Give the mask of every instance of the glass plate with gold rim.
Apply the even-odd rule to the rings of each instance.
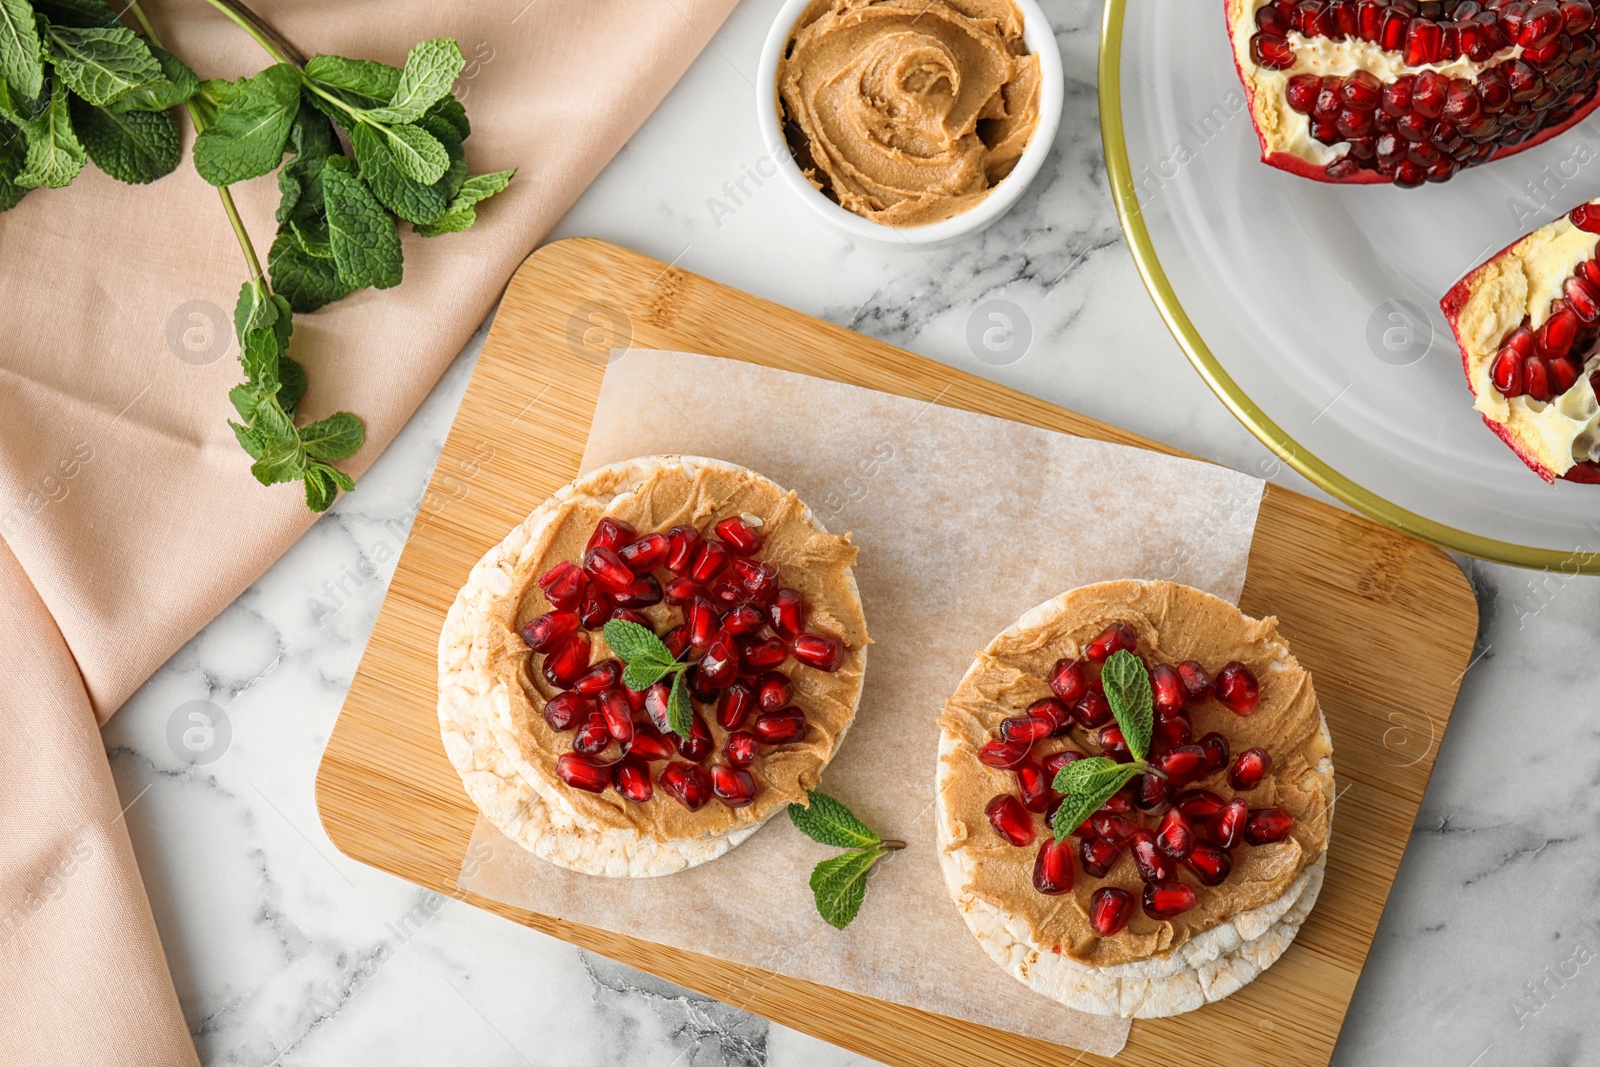
[[[1474,410],[1455,343],[1437,303],[1462,274],[1514,240],[1600,192],[1600,119],[1593,118],[1545,145],[1413,191],[1383,186],[1334,186],[1288,175],[1259,162],[1259,148],[1231,54],[1222,0],[1106,0],[1098,73],[1102,130],[1112,191],[1125,234],[1148,290],[1188,358],[1215,393],[1259,439],[1319,487],[1362,512],[1452,550],[1514,565],[1600,573],[1600,486],[1543,482],[1488,430]]]

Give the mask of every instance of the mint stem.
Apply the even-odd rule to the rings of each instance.
[[[898,839],[887,839],[879,842],[879,846],[886,852],[891,852],[900,850],[906,848],[906,842]]]

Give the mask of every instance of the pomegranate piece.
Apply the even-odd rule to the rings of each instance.
[[[736,558],[731,561],[731,571],[742,589],[756,603],[768,603],[774,599],[778,590],[779,570],[774,564]]]
[[[1088,691],[1086,670],[1080,660],[1063,658],[1056,661],[1049,675],[1048,684],[1055,696],[1068,706],[1076,703]]]
[[[633,709],[624,691],[619,688],[610,688],[599,694],[598,699],[599,709],[608,731],[610,737],[626,749],[633,742],[634,728],[632,716]]]
[[[695,711],[692,717],[689,736],[671,735],[681,756],[690,762],[701,763],[711,755],[715,748],[715,741],[699,711]]]
[[[669,552],[664,566],[675,575],[682,577],[688,575],[703,543],[703,538],[698,529],[691,525],[679,525],[668,531]]]
[[[599,521],[586,546],[586,552],[599,547],[604,547],[616,551],[633,541],[636,536],[636,529],[624,521],[605,516]]]
[[[637,723],[635,727],[632,741],[626,746],[628,754],[642,760],[653,762],[670,759],[676,755],[676,746],[650,723]]]
[[[749,766],[754,760],[758,752],[758,739],[754,734],[743,730],[735,730],[727,735],[724,745],[724,756],[730,764],[740,767]]]
[[[1220,847],[1230,849],[1236,846],[1242,838],[1244,827],[1248,814],[1247,804],[1240,798],[1234,798],[1223,805],[1210,821],[1210,835],[1213,842]]]
[[[756,633],[765,623],[764,617],[754,608],[748,605],[740,605],[724,613],[721,620],[721,628],[736,636],[742,637]]]
[[[1102,691],[1091,689],[1073,706],[1073,714],[1078,723],[1086,729],[1093,729],[1104,725],[1112,719],[1113,714],[1108,701]]]
[[[1188,821],[1180,811],[1174,809],[1168,811],[1162,820],[1154,837],[1155,846],[1165,854],[1175,860],[1184,860],[1195,850],[1196,840],[1194,832]]]
[[[613,777],[613,770],[610,764],[576,752],[570,752],[559,756],[556,765],[557,776],[569,786],[598,794],[611,785]]]
[[[1586,232],[1600,234],[1600,205],[1586,203],[1574,208],[1567,216],[1573,226]]]
[[[1112,624],[1089,644],[1085,653],[1088,659],[1096,663],[1102,663],[1117,651],[1135,651],[1137,647],[1137,637],[1132,628],[1120,621]]]
[[[1243,835],[1245,840],[1252,845],[1261,845],[1280,841],[1290,833],[1294,825],[1294,819],[1288,812],[1276,807],[1249,810],[1244,822]]]
[[[670,724],[670,717],[669,713],[671,686],[667,681],[660,681],[650,686],[645,692],[644,708],[653,726],[664,736],[670,737],[673,733]]]
[[[1172,791],[1169,782],[1155,775],[1144,774],[1135,779],[1135,790],[1133,804],[1138,810],[1152,814],[1160,814],[1168,808]]]
[[[777,635],[789,640],[801,634],[805,616],[803,593],[790,589],[779,589],[771,603],[767,605],[768,620]]]
[[[1068,764],[1084,757],[1084,753],[1073,750],[1064,750],[1045,757],[1042,761],[1042,767],[1052,782],[1059,771]]]
[[[619,547],[614,546],[620,559],[636,575],[643,575],[651,572],[664,565],[670,548],[670,542],[667,536],[654,531]]]
[[[590,713],[595,710],[595,702],[591,699],[572,692],[562,692],[557,694],[544,705],[543,715],[548,725],[554,730],[561,732],[571,729],[580,721],[587,718]]]
[[[614,600],[620,606],[632,609],[640,609],[660,603],[663,598],[663,591],[657,579],[652,575],[647,574],[639,577],[624,590],[614,594]]]
[[[1102,805],[1098,812],[1112,814],[1127,814],[1133,810],[1131,789],[1126,788],[1110,796]]]
[[[1069,892],[1073,886],[1074,875],[1073,860],[1074,844],[1070,838],[1058,841],[1048,837],[1041,845],[1037,855],[1033,873],[1033,885],[1038,892],[1049,895],[1059,895]]]
[[[1255,676],[1246,665],[1236,660],[1226,665],[1217,676],[1214,698],[1225,707],[1239,716],[1249,716],[1259,708],[1259,686]]]
[[[999,727],[999,733],[1002,740],[1013,742],[1031,744],[1050,736],[1055,728],[1052,720],[1035,718],[1030,715],[1003,719]]]
[[[697,680],[705,687],[719,692],[735,680],[740,669],[740,652],[735,639],[724,631],[719,631],[696,667]]]
[[[1167,921],[1193,908],[1197,902],[1197,894],[1193,887],[1181,882],[1171,881],[1160,884],[1146,884],[1143,894],[1143,908],[1147,916],[1158,921]]]
[[[1079,859],[1086,873],[1097,878],[1103,878],[1114,868],[1123,851],[1114,843],[1097,837],[1080,838],[1079,845]]]
[[[1032,817],[1017,798],[1010,794],[999,794],[986,805],[985,813],[998,835],[1015,847],[1026,847],[1035,840],[1035,825]]]
[[[830,673],[838,670],[842,662],[844,651],[843,644],[837,639],[830,636],[812,633],[802,633],[793,638],[791,652],[798,661],[819,670]]]
[[[756,691],[747,681],[737,680],[724,689],[718,698],[717,709],[717,721],[724,730],[737,730],[756,706]]]
[[[1116,846],[1121,846],[1137,833],[1141,832],[1140,826],[1125,815],[1102,810],[1091,815],[1089,823],[1096,837]]]
[[[717,536],[741,556],[749,556],[759,551],[762,541],[761,534],[740,515],[721,520],[715,525],[714,529]]]
[[[608,659],[594,665],[571,685],[572,691],[585,695],[597,695],[608,689],[615,688],[621,684],[622,664],[617,659]]]
[[[1227,765],[1229,757],[1229,744],[1224,736],[1216,732],[1210,732],[1201,738],[1198,744],[1206,757],[1206,766],[1200,777],[1204,777],[1222,770]]]
[[[595,583],[590,583],[585,589],[579,604],[578,615],[584,628],[591,630],[601,629],[617,606],[612,598]]]
[[[685,612],[690,644],[697,649],[708,649],[720,631],[720,615],[711,601],[702,596],[691,600]]]
[[[583,562],[583,570],[590,580],[607,592],[614,594],[626,590],[635,580],[636,576],[622,561],[613,549],[600,545],[586,552]]]
[[[586,755],[597,755],[607,747],[611,740],[605,717],[597,710],[588,713],[578,724],[573,741],[573,751]]]
[[[1208,764],[1206,752],[1199,745],[1189,744],[1172,749],[1155,758],[1152,764],[1167,776],[1170,785],[1174,788],[1182,788],[1205,774]]]
[[[664,588],[664,598],[668,604],[678,607],[686,607],[697,598],[705,598],[705,588],[691,579],[684,577],[678,577],[669,581]]]
[[[691,647],[689,627],[685,624],[681,624],[662,635],[662,639],[674,659],[682,659],[685,652]]]
[[[1181,711],[1187,700],[1187,691],[1176,668],[1166,664],[1158,664],[1149,670],[1155,716],[1159,719],[1169,717]]]
[[[760,711],[775,711],[785,706],[791,701],[793,694],[793,686],[788,676],[778,671],[767,671],[758,678],[755,685]]]
[[[647,764],[637,757],[625,756],[614,764],[615,787],[619,795],[634,803],[646,803],[653,797],[654,789]]]
[[[577,680],[588,671],[591,652],[589,635],[580,631],[570,636],[547,655],[541,669],[544,678],[552,686],[559,689],[570,689]]]
[[[1112,725],[1101,728],[1096,738],[1101,748],[1100,754],[1119,763],[1130,763],[1133,758],[1122,731],[1118,726]]]
[[[709,583],[721,573],[731,556],[726,546],[716,542],[703,542],[700,547],[688,572],[689,577],[702,584]]]
[[[1057,798],[1051,785],[1052,779],[1046,775],[1041,765],[1032,759],[1027,759],[1018,765],[1015,770],[1024,807],[1031,812],[1042,814],[1049,809],[1053,801]]]
[[[752,728],[757,737],[764,743],[770,745],[781,745],[800,741],[805,736],[807,724],[803,711],[799,707],[791,706],[772,712],[761,712],[753,721]]]
[[[525,644],[534,652],[548,652],[562,641],[576,633],[580,625],[579,615],[569,611],[553,611],[536,617],[523,627],[521,632]]]
[[[1239,754],[1228,774],[1228,780],[1231,787],[1239,791],[1251,790],[1258,786],[1270,768],[1272,759],[1265,748],[1253,747]]]
[[[1029,717],[1047,723],[1049,727],[1048,736],[1057,737],[1065,735],[1072,728],[1073,716],[1070,708],[1060,700],[1052,697],[1038,700],[1029,705],[1027,712]]]
[[[1211,699],[1213,691],[1213,681],[1202,665],[1193,659],[1179,663],[1178,672],[1186,693],[1185,704],[1190,706],[1203,703]]]
[[[713,793],[725,806],[735,808],[749,805],[755,798],[757,787],[754,777],[749,771],[742,768],[725,764],[713,764],[711,771],[711,781]]]
[[[1114,936],[1124,928],[1133,914],[1133,897],[1123,889],[1112,887],[1103,887],[1096,890],[1091,897],[1089,909],[1089,921],[1096,932],[1105,937]]]
[[[635,609],[618,607],[614,610],[611,616],[611,620],[624,621],[650,628],[650,622],[644,615]]]
[[[980,762],[988,766],[1008,769],[1014,767],[1027,757],[1031,748],[1031,743],[990,740],[980,747],[978,757]]]
[[[1214,887],[1225,881],[1231,871],[1231,856],[1226,850],[1209,844],[1197,844],[1183,863],[1204,886]]]
[[[546,598],[555,609],[570,612],[578,609],[587,580],[582,570],[571,561],[563,561],[552,568],[539,578],[538,582]]]
[[[1173,859],[1158,848],[1153,835],[1149,831],[1139,830],[1129,838],[1128,842],[1138,875],[1145,883],[1161,883],[1173,881],[1176,877],[1176,865]]]
[[[1223,799],[1213,792],[1202,789],[1191,789],[1178,794],[1174,799],[1173,804],[1174,809],[1180,812],[1192,823],[1206,823],[1221,810],[1224,805]]]
[[[743,669],[752,673],[768,671],[782,664],[789,654],[787,647],[782,641],[773,636],[746,644],[742,656]]]
[[[1155,720],[1152,735],[1152,751],[1158,754],[1191,743],[1192,737],[1192,724],[1186,712],[1180,711],[1169,718]]]
[[[699,811],[711,798],[711,782],[704,769],[695,764],[680,762],[672,762],[662,769],[658,777],[658,783],[662,790],[691,812]]]

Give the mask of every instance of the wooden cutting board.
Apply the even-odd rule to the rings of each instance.
[[[534,506],[577,474],[609,349],[615,345],[680,350],[741,359],[1078,434],[1168,452],[1172,449],[596,239],[574,239],[537,250],[511,280],[320,767],[316,795],[324,827],[336,846],[353,858],[887,1063],[898,1065],[1057,1065],[1113,1062],[975,1025],[542,916],[461,891],[455,884],[477,814],[442,748],[436,716],[436,641],[444,615],[473,564]],[[1269,483],[1262,504],[1240,607],[1251,615],[1276,614],[1299,659],[1313,671],[1333,737],[1340,793],[1325,888],[1294,945],[1269,972],[1234,996],[1179,1018],[1136,1022],[1117,1065],[1228,1064],[1322,1065],[1328,1062],[1416,815],[1474,641],[1478,613],[1471,586],[1445,553],[1374,522]]]

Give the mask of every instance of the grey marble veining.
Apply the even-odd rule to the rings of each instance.
[[[321,831],[313,799],[314,772],[483,339],[480,333],[361,486],[150,680],[105,729],[105,741],[185,1012],[206,1065],[503,1064],[707,1067],[844,1067],[869,1061],[344,859]],[[1099,4],[1046,0],[1064,58],[1069,91],[1054,155],[1024,200],[993,229],[956,247],[927,251],[852,245],[822,227],[781,185],[746,178],[763,153],[752,116],[754,59],[778,0],[745,0],[677,88],[561,224],[555,236],[596,235],[1241,469],[1266,472],[1267,454],[1204,388],[1168,335],[1137,280],[1105,188],[1093,83]],[[1546,577],[1476,562],[1467,567],[1483,607],[1484,631],[1335,1057],[1339,1065],[1598,1063],[1600,976],[1600,727],[1595,724],[1600,581]],[[1033,332],[1026,354],[1008,363],[979,359],[966,337],[974,307],[997,298],[1021,307]],[[220,760],[192,767],[175,747],[193,700],[221,709],[231,733]]]

